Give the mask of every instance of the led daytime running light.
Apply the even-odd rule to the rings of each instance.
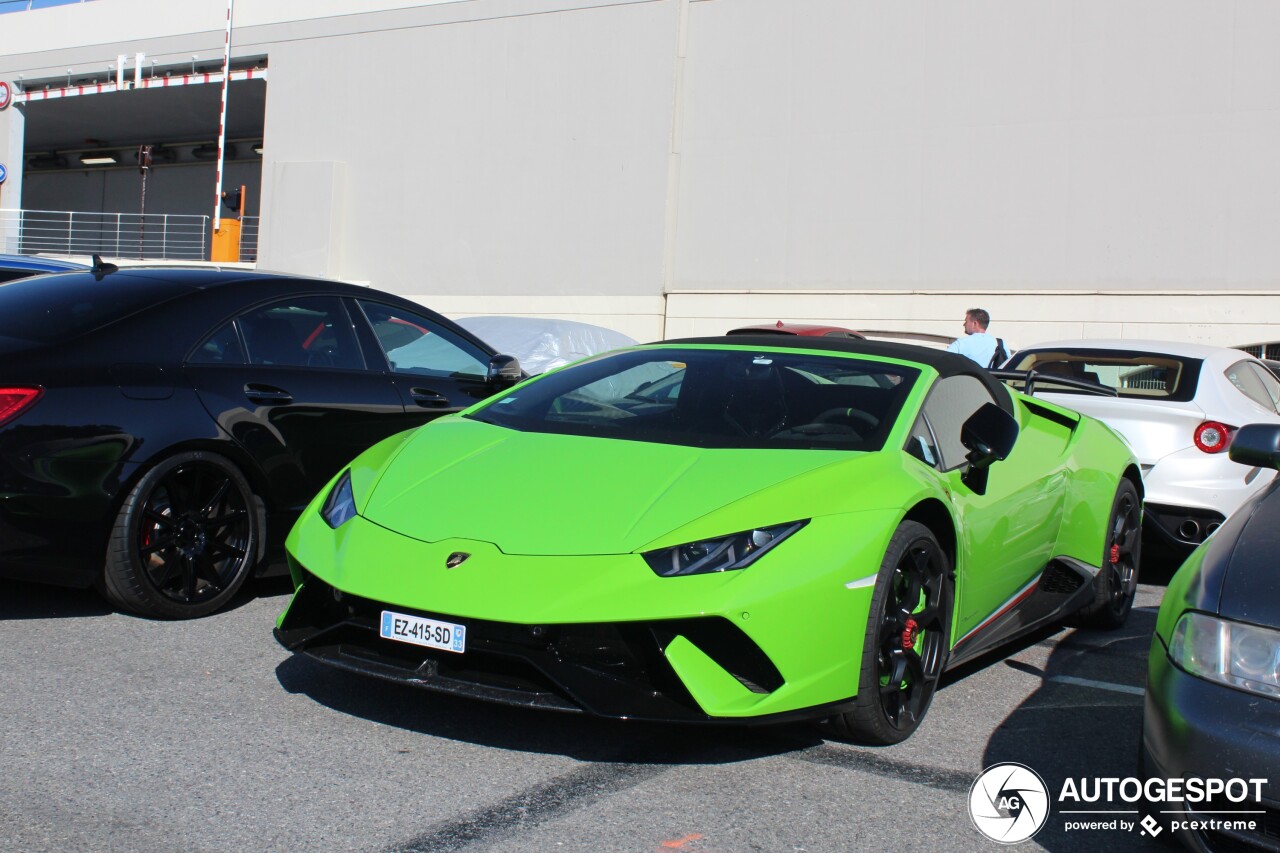
[[[672,547],[647,552],[642,554],[652,570],[661,577],[675,577],[720,572],[745,568],[786,538],[807,524],[806,520],[767,527],[763,527],[711,539],[692,542]]]

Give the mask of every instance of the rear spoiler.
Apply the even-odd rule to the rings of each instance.
[[[1088,380],[1041,373],[1032,368],[1026,371],[995,369],[988,371],[993,377],[1007,383],[1021,384],[1021,391],[1029,396],[1034,396],[1037,382],[1079,390],[1096,395],[1118,397],[1117,389]]]

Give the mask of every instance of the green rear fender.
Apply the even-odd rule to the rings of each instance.
[[[1061,529],[1056,551],[1057,555],[1071,557],[1093,566],[1100,566],[1113,502],[1121,479],[1127,476],[1133,479],[1140,495],[1143,491],[1136,461],[1124,443],[1116,438],[1116,434],[1099,422],[1084,418],[1078,428],[1073,455],[1078,467],[1072,472],[1070,491],[1066,504],[1068,510]]]

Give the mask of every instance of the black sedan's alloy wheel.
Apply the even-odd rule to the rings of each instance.
[[[1135,598],[1140,563],[1142,506],[1136,487],[1128,479],[1122,479],[1116,493],[1109,519],[1100,572],[1095,582],[1095,600],[1079,613],[1073,621],[1088,627],[1109,630],[1119,628],[1125,623]]]
[[[118,606],[146,615],[171,618],[191,618],[208,614],[225,604],[246,580],[256,563],[263,523],[247,480],[229,460],[207,452],[188,452],[169,457],[150,470],[130,492],[120,510],[108,547],[103,586],[108,596]]]
[[[883,559],[872,600],[854,709],[827,721],[836,735],[871,744],[894,744],[911,736],[922,720],[933,697],[948,654],[953,595],[948,559],[930,530],[919,523],[907,521],[897,528]]]

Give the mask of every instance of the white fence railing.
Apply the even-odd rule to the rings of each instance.
[[[176,260],[209,261],[211,238],[211,218],[203,215],[114,213],[0,209],[0,252],[28,254],[93,255],[144,260]],[[245,217],[241,223],[240,260],[252,262],[257,258],[258,217]]]

